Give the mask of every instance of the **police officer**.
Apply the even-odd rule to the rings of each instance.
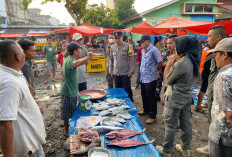
[[[135,72],[135,60],[133,48],[128,44],[123,42],[123,33],[120,31],[115,31],[114,34],[115,44],[111,47],[110,56],[109,69],[111,76],[114,77],[115,83],[115,88],[124,88],[132,102],[134,101],[133,99],[133,95],[131,87],[131,78]]]

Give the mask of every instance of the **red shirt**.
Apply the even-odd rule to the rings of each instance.
[[[140,47],[139,48],[137,52],[136,59],[136,63],[141,63],[142,55],[142,49],[144,48]]]
[[[61,66],[62,69],[63,63],[64,56],[63,53],[60,53],[58,56],[58,61]]]

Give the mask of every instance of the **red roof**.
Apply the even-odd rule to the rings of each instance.
[[[0,38],[16,38],[24,35],[26,34],[2,34],[1,33]]]
[[[65,28],[63,29],[57,29],[52,32],[54,33],[68,33],[70,30],[70,28]]]
[[[151,26],[151,25],[146,22],[144,22],[134,27],[127,28],[122,30],[123,31],[136,33],[141,34],[153,35],[166,33],[168,30],[169,29],[156,29]]]
[[[50,34],[48,33],[29,33],[25,35],[29,36],[46,36]]]
[[[179,28],[191,26],[195,26],[200,25],[208,24],[211,22],[207,22],[197,21],[189,20],[181,18],[174,16],[170,18],[165,21],[163,21],[163,22],[159,24],[154,26],[154,28]]]
[[[199,26],[195,26],[185,27],[183,29],[189,32],[196,34],[208,34],[210,28],[216,25],[223,25],[226,29],[226,33],[228,34],[232,34],[232,21],[224,21],[226,22],[221,22],[208,24]]]
[[[96,27],[89,25],[83,25],[79,26],[76,26],[70,27],[70,37],[72,37],[74,33],[79,33],[83,36],[99,35],[108,34],[112,33],[113,32],[117,30],[115,29],[110,29],[106,28]]]

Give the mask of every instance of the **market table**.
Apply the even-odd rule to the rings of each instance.
[[[104,147],[108,150],[110,151],[112,157],[149,157],[161,157],[161,156],[154,146],[153,144],[145,145],[136,147],[128,148],[123,148],[107,146],[105,142],[111,141],[106,138],[103,136],[107,133],[103,133],[99,135],[104,141]],[[140,121],[138,116],[137,111],[124,89],[120,88],[114,88],[112,89],[104,89],[105,92],[106,90],[107,95],[103,100],[107,99],[108,98],[116,98],[126,100],[127,104],[131,108],[127,111],[134,117],[132,119],[128,120],[125,121],[127,122],[123,124],[123,127],[128,130],[139,132],[143,130],[144,129]],[[94,111],[92,110],[85,112],[79,109],[79,104],[76,109],[72,117],[69,122],[69,134],[72,135],[77,135],[78,130],[77,132],[76,124],[77,120],[81,117],[84,116],[99,115]],[[145,132],[142,135],[138,135],[132,138],[133,139],[143,142],[148,142],[153,139],[149,140]]]

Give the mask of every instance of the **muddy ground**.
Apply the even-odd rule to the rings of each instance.
[[[58,68],[57,73],[57,82],[55,83],[51,81],[47,84],[43,84],[44,78],[44,71],[40,71],[39,76],[34,77],[34,85],[36,96],[35,98],[38,105],[44,107],[44,114],[47,136],[47,143],[44,145],[45,149],[45,153],[48,149],[47,157],[68,157],[69,153],[62,148],[66,138],[63,134],[63,122],[60,118],[61,113],[60,106],[60,98],[59,94],[61,83],[60,75],[60,71]],[[207,139],[208,129],[209,125],[207,121],[207,116],[193,111],[193,116],[191,119],[193,131],[193,137],[191,145],[192,157],[205,157],[196,153],[195,148],[205,146],[207,143]],[[154,145],[161,145],[164,135],[164,127],[162,119],[162,115],[163,107],[162,102],[158,102],[158,111],[157,120],[154,124],[150,125],[145,124],[146,117],[139,117],[142,123],[144,128],[147,128],[146,132],[150,140],[155,139]],[[104,79],[104,73],[93,73],[88,75],[89,83],[89,87],[93,89],[96,88],[106,88],[106,83]],[[136,75],[132,79],[132,86],[134,97],[135,102],[134,104],[138,111],[142,109],[142,103],[141,94],[140,88],[135,90]],[[175,144],[182,142],[180,141],[181,132],[179,129],[176,134],[175,140]],[[173,157],[181,157],[180,153],[173,149]],[[191,107],[194,109],[194,106]]]

